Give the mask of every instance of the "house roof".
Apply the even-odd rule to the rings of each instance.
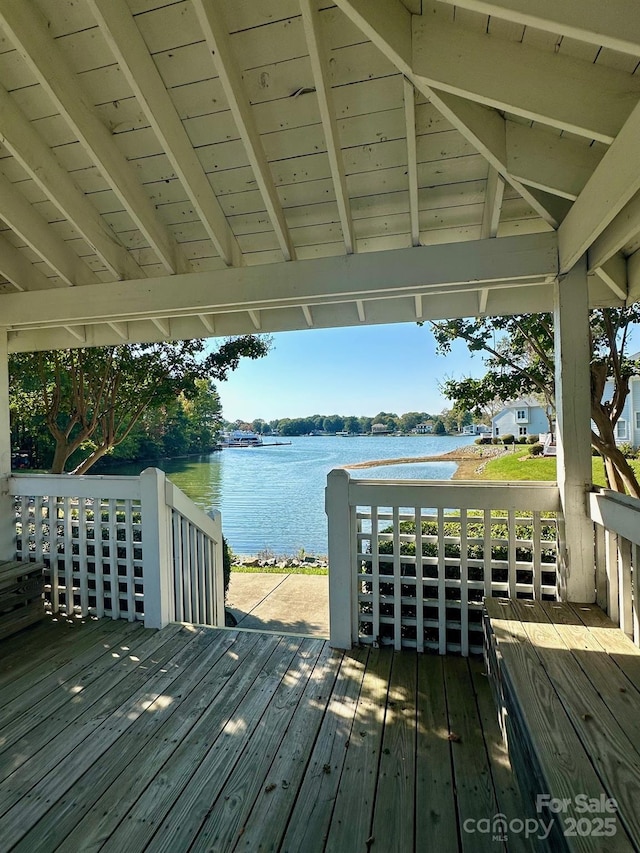
[[[640,153],[637,142],[640,125],[640,7],[631,0],[584,0],[579,4],[550,4],[544,0],[277,0],[21,0],[0,6],[0,101],[3,119],[0,152],[0,313],[12,350],[329,326],[547,309],[551,306],[551,280],[589,250],[591,304],[611,304],[640,294]]]

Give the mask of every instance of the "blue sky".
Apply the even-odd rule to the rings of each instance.
[[[257,361],[244,360],[227,381],[218,385],[223,407],[223,416],[229,421],[297,417],[314,414],[373,415],[382,410],[401,414],[408,411],[439,412],[449,405],[439,392],[439,384],[450,376],[457,378],[470,374],[482,376],[483,368],[480,356],[471,357],[463,344],[458,344],[447,358],[435,355],[435,343],[427,326],[419,327],[414,323],[314,330],[273,334],[273,348],[265,358]]]

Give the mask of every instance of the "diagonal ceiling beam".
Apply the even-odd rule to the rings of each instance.
[[[331,90],[327,49],[322,37],[319,17],[316,0],[300,0],[300,5],[305,33],[316,90],[327,150],[346,251],[351,254],[355,249],[352,217],[337,123]]]
[[[125,248],[118,241],[98,212],[77,187],[70,176],[59,164],[54,154],[24,115],[4,88],[0,87],[0,129],[3,144],[21,165],[33,180],[85,239],[112,274],[118,278],[138,278],[144,276],[144,272]]]
[[[99,278],[69,246],[60,238],[49,224],[5,176],[0,172],[0,216],[21,239],[35,252],[69,285],[95,284],[99,282]]]
[[[295,259],[295,253],[282,207],[254,118],[249,100],[245,92],[241,74],[232,49],[228,32],[219,7],[215,7],[210,0],[192,0],[209,49],[213,56],[218,75],[245,149],[279,244],[285,260]]]
[[[561,54],[542,51],[525,44],[498,39],[490,34],[467,30],[459,25],[424,16],[415,16],[413,20],[413,47],[412,72],[429,86],[508,112],[606,143],[612,142],[640,97],[640,79],[627,73]]]
[[[496,170],[491,166],[489,166],[485,195],[485,199],[481,229],[481,238],[493,238],[497,236],[504,192],[504,181]],[[486,308],[486,299],[485,297],[483,310]]]
[[[240,247],[229,225],[153,60],[126,3],[122,0],[87,0],[118,63],[149,121],[217,251],[227,265],[240,265],[242,261]]]
[[[610,223],[594,241],[588,251],[588,265],[590,270],[600,267],[640,233],[640,194],[636,194],[620,211]]]
[[[558,232],[561,272],[567,272],[589,248],[616,216],[640,189],[640,147],[637,142],[640,137],[640,104],[638,104],[613,143],[609,148],[559,228]]]
[[[598,276],[610,289],[616,296],[625,301],[628,295],[627,262],[625,258],[622,254],[618,253],[595,271]]]
[[[482,13],[527,26],[636,56],[640,56],[640,23],[637,16],[637,0],[609,0],[605,3],[600,0],[582,0],[578,3],[559,2],[555,0],[440,0],[448,5]]]
[[[496,111],[462,98],[432,89],[425,80],[414,75],[412,68],[412,16],[399,0],[382,0],[372,3],[367,0],[336,0],[336,4],[347,16],[383,53],[445,117],[532,207],[553,227],[558,226],[558,220],[552,211],[548,210],[524,185],[510,176],[507,166],[506,123],[503,117]]]
[[[47,22],[32,3],[6,1],[0,4],[0,22],[7,35],[76,135],[155,252],[168,272],[180,272],[188,269],[188,264],[174,239],[157,218],[152,204],[133,170],[119,150],[108,129],[85,100],[78,80],[48,30]]]

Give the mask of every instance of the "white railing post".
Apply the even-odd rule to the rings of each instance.
[[[173,565],[171,542],[171,519],[165,496],[165,473],[155,468],[146,468],[140,476],[142,523],[143,539],[142,543],[145,627],[154,628],[162,628],[175,618],[174,610]]]
[[[11,473],[11,444],[9,410],[9,389],[8,366],[7,333],[6,328],[0,328],[0,560],[12,561],[15,557],[15,521],[13,511],[13,502],[9,492],[9,480]]]
[[[330,644],[333,648],[350,649],[357,638],[357,627],[354,623],[354,599],[353,590],[355,582],[352,564],[352,523],[353,509],[349,504],[349,473],[343,469],[335,469],[328,474],[325,496],[325,508],[328,518],[329,605],[330,627]]]
[[[225,625],[225,599],[224,578],[223,555],[222,518],[220,511],[212,510],[208,513],[215,525],[215,537],[213,545],[214,559],[214,564],[212,568],[213,584],[213,624],[221,627]]]

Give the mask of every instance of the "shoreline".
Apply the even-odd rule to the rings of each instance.
[[[504,447],[500,445],[471,445],[452,450],[446,453],[420,457],[405,457],[390,459],[383,459],[373,460],[341,466],[346,470],[353,470],[401,464],[412,464],[424,462],[433,462],[444,461],[457,463],[457,468],[451,479],[473,479],[479,467],[488,461],[504,453]]]

